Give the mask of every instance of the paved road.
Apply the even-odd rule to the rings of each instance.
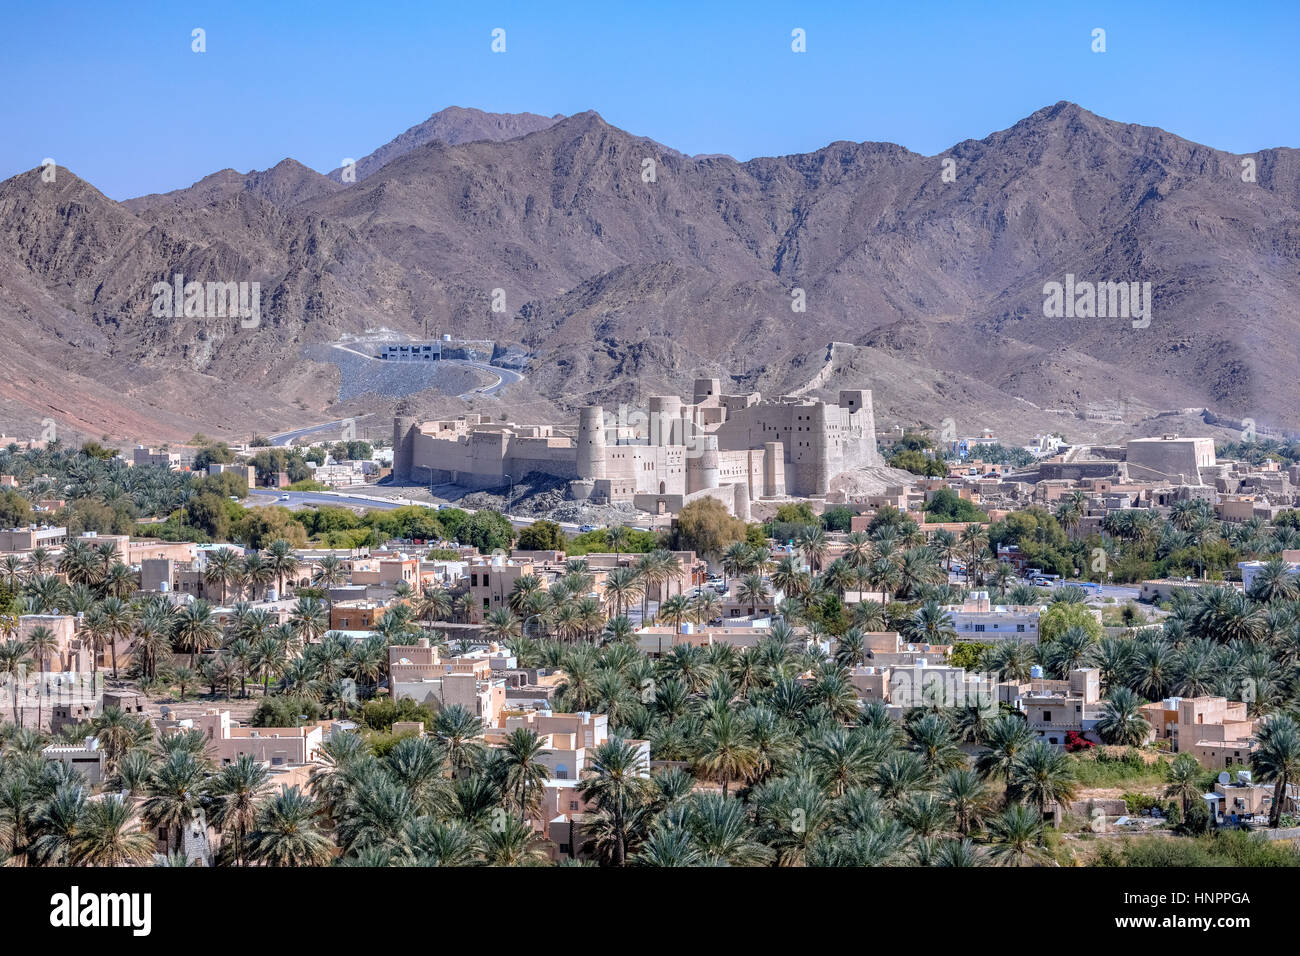
[[[269,436],[269,440],[272,446],[286,446],[296,438],[322,431],[340,429],[350,421],[355,422],[363,418],[369,417],[370,412],[350,419],[342,419]]]
[[[1120,601],[1137,599],[1141,593],[1140,587],[1103,585],[1098,588],[1087,587],[1090,596],[1097,596],[1103,598],[1114,598]],[[1062,585],[1080,584],[1083,582],[1062,582]]]
[[[1128,586],[1103,585],[1099,588],[1089,586],[1085,588],[1090,599],[1095,598],[1113,598],[1118,601],[1136,600],[1140,597],[1141,591],[1140,587]],[[951,572],[949,576],[950,583],[971,587],[975,586],[967,582],[965,575],[957,572]],[[1052,588],[1070,585],[1081,586],[1088,582],[1070,581],[1052,582],[1045,586],[1049,592]],[[986,582],[985,586],[991,590],[991,586]]]
[[[504,387],[523,380],[524,376],[520,373],[507,369],[467,360],[442,360],[446,362],[455,362],[487,373],[496,376],[495,383],[475,389],[459,396],[462,400],[466,400],[476,395],[493,395]]]

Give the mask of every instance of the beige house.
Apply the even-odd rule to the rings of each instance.
[[[1191,753],[1207,769],[1219,769],[1249,764],[1251,754],[1255,746],[1254,736],[1258,722],[1248,716],[1246,703],[1230,701],[1223,697],[1205,696],[1193,698],[1170,698],[1145,705],[1140,710],[1152,727],[1154,741],[1167,740],[1173,753]]]
[[[439,710],[456,705],[462,706],[482,720],[485,726],[494,726],[505,705],[507,679],[494,673],[492,654],[464,655],[443,659],[427,638],[421,638],[416,645],[390,645],[389,650],[389,687],[393,700],[407,698]]]

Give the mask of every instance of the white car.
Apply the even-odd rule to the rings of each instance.
[[[290,494],[282,494],[278,499],[282,501],[286,501],[290,500]]]

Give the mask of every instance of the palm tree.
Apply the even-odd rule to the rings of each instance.
[[[99,583],[99,589],[104,596],[116,597],[125,599],[131,596],[139,587],[139,574],[120,561],[112,563],[103,578]]]
[[[727,794],[730,782],[748,780],[757,769],[758,755],[749,736],[744,722],[729,709],[716,714],[704,726],[700,739],[695,764],[705,776],[718,781],[721,785],[723,794]]]
[[[1022,717],[1006,715],[994,719],[987,724],[983,743],[988,749],[976,758],[976,768],[986,778],[1008,782],[1011,778],[1013,768],[1024,752],[1034,742],[1035,736]]]
[[[550,751],[543,749],[543,739],[530,728],[519,728],[508,734],[500,752],[505,768],[505,791],[515,794],[522,820],[526,820],[528,812],[535,802],[537,793],[550,776],[550,771],[540,759],[549,755]]]
[[[1267,719],[1256,734],[1257,748],[1252,755],[1252,766],[1262,782],[1276,781],[1270,815],[1270,827],[1278,828],[1285,803],[1289,784],[1300,776],[1300,727],[1292,717],[1284,714],[1275,714]]]
[[[950,771],[942,780],[940,792],[952,811],[957,832],[964,837],[981,824],[989,808],[989,788],[972,769],[958,768]]]
[[[988,544],[988,535],[983,525],[972,523],[966,525],[960,533],[959,542],[969,556],[967,567],[967,580],[969,581],[980,550]]]
[[[251,551],[242,559],[240,571],[251,592],[251,597],[255,600],[260,590],[264,591],[266,587],[276,575],[275,571],[261,554],[256,551]]]
[[[704,861],[703,855],[696,846],[694,838],[686,829],[674,827],[661,827],[654,830],[636,852],[633,862],[635,866],[662,867],[685,867],[701,865]]]
[[[841,728],[833,728],[811,742],[807,752],[817,780],[831,797],[843,797],[845,793],[856,787],[861,787],[868,783],[875,768],[876,757],[868,740],[864,735]]]
[[[132,649],[141,666],[143,676],[150,678],[156,677],[158,663],[164,654],[170,654],[172,647],[172,636],[176,621],[175,613],[170,604],[160,601],[150,601],[144,605],[139,616],[135,622]]]
[[[769,590],[762,576],[756,573],[744,575],[737,593],[739,600],[748,607],[750,616],[756,615],[759,606],[766,603],[770,595]]]
[[[24,560],[19,554],[7,554],[0,558],[0,576],[9,591],[17,591],[19,582],[25,572],[26,565]]]
[[[624,615],[631,603],[644,589],[644,583],[634,569],[617,567],[608,572],[605,582],[604,594],[606,602],[613,610],[615,616]]]
[[[1194,756],[1189,753],[1178,754],[1169,766],[1167,772],[1168,783],[1163,796],[1180,799],[1184,820],[1192,803],[1199,799],[1203,791],[1200,781],[1205,772]]]
[[[220,830],[232,833],[232,852],[236,866],[245,863],[245,840],[257,820],[260,803],[271,787],[269,770],[249,754],[241,754],[234,763],[224,766],[210,784],[210,792],[216,799],[216,808],[212,821]]]
[[[1045,854],[1041,847],[1043,832],[1042,815],[1024,804],[1016,804],[1009,807],[999,815],[991,818],[988,824],[988,831],[993,843],[989,854],[997,864],[1017,866],[1031,865],[1042,860]]]
[[[520,622],[508,608],[498,608],[488,613],[485,618],[484,636],[490,641],[503,644],[521,635]]]
[[[1096,731],[1105,743],[1140,747],[1151,731],[1151,725],[1142,715],[1140,709],[1145,702],[1130,689],[1121,685],[1111,689],[1105,699],[1101,716],[1096,724]]]
[[[116,794],[111,794],[89,803],[72,849],[71,862],[79,866],[117,867],[144,864],[152,858],[155,843],[153,836],[139,828],[132,799]]]
[[[612,736],[606,742],[596,746],[591,754],[590,773],[582,778],[575,789],[600,811],[609,814],[613,841],[612,863],[616,866],[624,866],[627,856],[629,818],[647,797],[650,786],[648,766],[640,750],[620,737]]]
[[[110,775],[116,771],[119,763],[128,752],[152,736],[152,729],[145,722],[126,713],[117,707],[106,707],[102,714],[92,720],[91,728],[105,754],[105,768]]]
[[[936,602],[926,601],[905,624],[903,628],[904,636],[910,641],[935,645],[956,643],[957,634],[951,614]]]
[[[689,619],[695,616],[696,609],[690,599],[684,595],[674,595],[660,604],[657,616],[658,620],[672,623],[675,632],[680,631],[683,623]]]
[[[724,586],[729,586],[730,578],[742,574],[749,564],[750,558],[750,547],[746,542],[740,541],[732,544],[725,550],[722,556],[721,563],[724,574]]]
[[[334,852],[330,840],[321,831],[315,801],[295,785],[272,795],[258,812],[256,825],[248,840],[248,859],[269,866],[319,866],[328,862]]]
[[[126,640],[134,633],[135,611],[131,604],[119,597],[108,597],[100,605],[100,610],[103,615],[105,629],[111,641],[110,645],[113,679],[118,680],[118,670],[116,652],[117,644]]]
[[[905,729],[908,739],[907,748],[920,757],[929,777],[934,778],[948,771],[956,769],[965,763],[965,758],[947,718],[938,714],[928,713],[908,724]]]
[[[199,599],[182,607],[175,617],[175,639],[179,649],[190,654],[190,668],[194,667],[198,653],[220,646],[222,636],[222,627],[213,615],[211,605],[205,600]]]
[[[45,695],[42,691],[45,685],[46,661],[49,656],[58,652],[59,640],[50,628],[42,625],[31,628],[28,634],[27,642],[30,654],[37,660],[37,702],[38,708],[36,728],[40,729],[42,722],[42,700]]]
[[[285,595],[284,580],[286,576],[291,577],[298,571],[300,563],[293,551],[293,545],[287,540],[281,538],[271,542],[266,551],[266,562],[277,582],[279,598],[283,599]]]
[[[453,779],[473,767],[484,750],[482,721],[461,705],[457,704],[441,709],[435,716],[432,732],[445,747]]]
[[[92,687],[98,687],[97,675],[99,655],[111,639],[108,627],[108,623],[100,604],[96,604],[86,613],[79,632],[83,641],[83,645],[89,649],[92,668]]]
[[[497,825],[490,827],[483,837],[484,860],[491,866],[526,866],[538,864],[546,858],[541,848],[539,835],[531,825],[508,815]]]
[[[19,686],[21,679],[26,673],[26,661],[29,650],[28,642],[9,639],[0,645],[0,674],[6,678],[5,682],[11,685],[11,698],[15,726],[22,728],[22,717],[19,709],[20,691]]]
[[[938,556],[945,561],[945,571],[951,572],[951,565],[953,556],[958,553],[958,542],[956,536],[950,531],[946,529],[940,529],[933,534],[930,540],[929,545]]]
[[[1044,741],[1038,741],[1026,748],[1012,766],[1009,789],[1022,799],[1032,802],[1038,808],[1040,820],[1044,817],[1050,804],[1064,804],[1077,789],[1077,782],[1066,756]]]
[[[427,587],[422,590],[420,598],[416,600],[415,612],[416,618],[430,624],[445,619],[450,613],[450,600],[447,590]],[[512,605],[511,609],[519,614],[519,610]]]
[[[41,576],[51,571],[54,565],[53,553],[41,545],[30,550],[27,555],[26,570],[30,576]]]
[[[148,795],[142,806],[143,819],[152,827],[166,827],[177,850],[181,849],[184,829],[195,816],[199,808],[204,782],[204,768],[193,754],[183,751],[174,752],[158,769]]]
[[[829,545],[824,528],[819,525],[810,525],[803,528],[795,540],[796,546],[804,555],[812,572],[816,573],[820,571],[829,549]]]
[[[207,555],[204,573],[204,582],[209,585],[221,585],[221,604],[225,605],[228,586],[235,580],[239,572],[242,561],[242,557],[234,548],[222,547],[211,552]]]
[[[622,549],[626,547],[630,537],[630,531],[626,526],[620,525],[608,527],[605,535],[607,546],[615,553],[615,564],[618,565],[618,557]]]
[[[683,808],[686,818],[686,826],[707,863],[714,865],[747,866],[763,865],[774,859],[775,855],[771,849],[756,839],[757,835],[745,806],[740,802],[716,793],[693,794]]]
[[[46,865],[68,865],[85,817],[87,802],[87,792],[84,787],[74,784],[65,784],[57,787],[50,799],[35,812],[33,826],[37,835],[29,851],[36,861]]]

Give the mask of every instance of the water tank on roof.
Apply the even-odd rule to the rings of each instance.
[[[1041,665],[1032,665],[1030,675],[1032,679],[1042,679],[1044,676],[1044,671]]]
[[[690,635],[694,633],[694,624],[691,622],[683,622],[681,625],[681,634]]]
[[[279,597],[278,589],[273,587],[267,589],[266,596],[266,600],[270,602],[278,601]]]
[[[922,668],[927,666],[927,660],[924,658],[918,658],[916,661],[916,666]]]

